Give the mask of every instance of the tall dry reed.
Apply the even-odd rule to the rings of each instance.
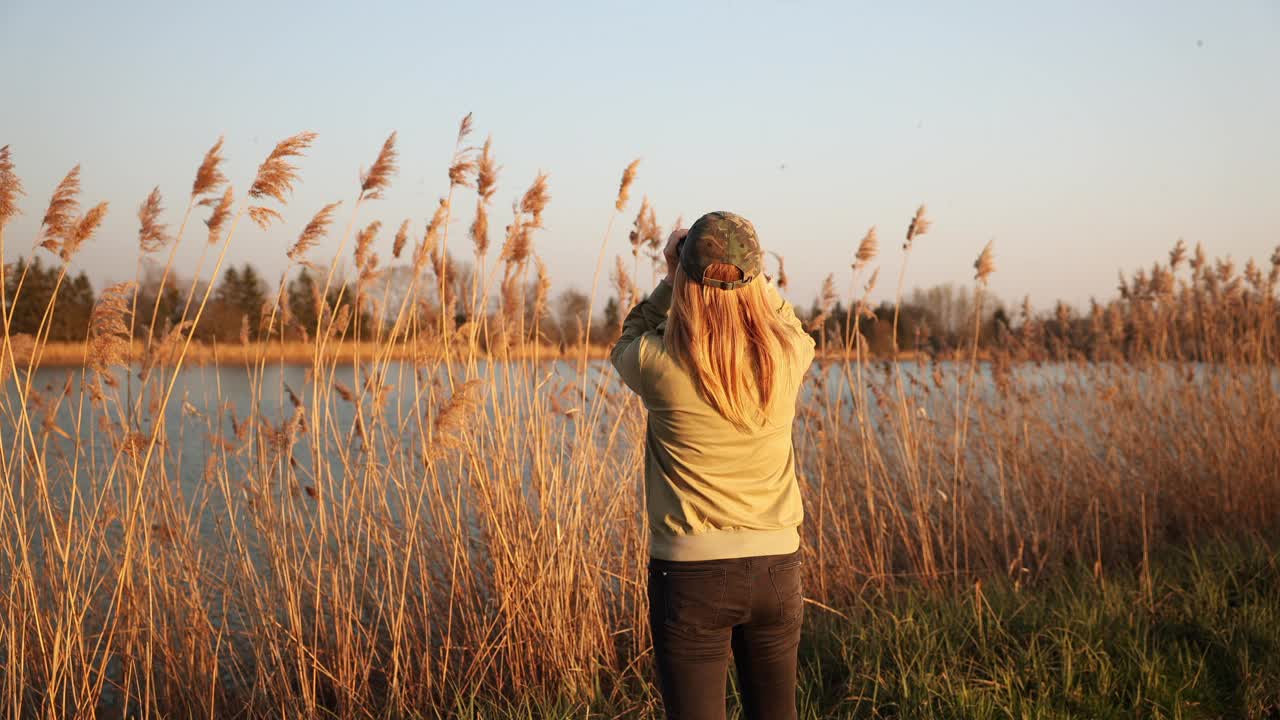
[[[464,296],[446,239],[455,190],[476,189],[473,250],[482,268],[497,170],[490,148],[467,148],[471,116],[459,126],[444,194],[405,264],[414,280],[399,302],[388,302],[367,274],[353,305],[326,303],[337,257],[317,301],[317,320],[288,351],[308,360],[302,373],[269,366],[266,344],[232,353],[192,342],[211,292],[190,286],[178,329],[155,331],[155,309],[136,308],[131,283],[107,288],[94,312],[84,368],[68,373],[41,366],[48,337],[4,337],[0,406],[0,703],[8,715],[365,716],[448,714],[476,697],[643,697],[652,675],[644,595],[647,532],[640,520],[644,419],[642,407],[602,368],[587,363],[587,340],[563,362],[539,362],[551,281],[534,247],[549,197],[544,173],[516,200],[499,259]],[[943,587],[1002,574],[1024,584],[1082,562],[1104,577],[1114,565],[1145,562],[1152,549],[1207,534],[1273,531],[1280,508],[1278,387],[1280,254],[1240,270],[1178,244],[1167,263],[1123,277],[1119,297],[1078,318],[1068,308],[1000,329],[1003,345],[984,359],[978,351],[986,283],[996,266],[992,244],[977,254],[973,345],[960,360],[877,363],[867,356],[863,334],[880,245],[873,228],[853,250],[850,308],[853,330],[808,373],[794,436],[805,506],[806,589],[815,612],[836,612],[871,587],[917,582]],[[298,174],[293,162],[315,139],[307,132],[277,144],[238,201],[221,172],[221,139],[202,160],[179,230],[170,239],[158,190],[141,206],[139,252],[177,246],[192,206],[208,206],[216,278],[244,215],[264,226],[278,220]],[[409,241],[406,223],[392,238],[378,237],[379,220],[358,214],[388,188],[397,163],[393,133],[360,179],[336,253],[343,256],[353,228],[357,266],[376,274],[385,243],[396,260]],[[94,217],[79,211],[77,168],[60,184],[33,244],[68,259]],[[340,205],[322,206],[286,253],[294,265],[310,264]],[[21,191],[7,148],[0,152],[0,231],[16,211]],[[621,315],[638,296],[633,277],[619,256],[613,274]],[[613,242],[612,218],[624,211],[637,169],[624,171],[600,258]],[[263,312],[267,328],[293,323],[278,291]],[[908,225],[907,248],[931,227],[922,205]],[[352,347],[357,323],[373,322],[377,339]],[[146,313],[147,339],[130,342],[136,314]],[[841,294],[833,275],[824,286],[826,313]]]

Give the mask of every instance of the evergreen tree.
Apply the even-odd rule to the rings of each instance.
[[[257,339],[262,307],[266,297],[266,287],[257,271],[250,264],[246,263],[239,269],[230,266],[225,273],[211,300],[213,304],[207,312],[208,325],[198,329],[200,337],[215,339],[222,342],[233,342],[240,339],[242,326],[247,325],[249,339]]]
[[[9,333],[14,334],[36,334],[53,296],[53,291],[61,270],[61,266],[45,266],[38,255],[29,261],[20,257],[5,278],[5,298],[10,316]],[[86,337],[94,301],[94,292],[86,275],[82,272],[77,276],[63,278],[50,320],[48,339],[52,341],[79,341]],[[22,280],[21,295],[17,294],[19,280]]]
[[[617,298],[611,296],[607,301],[603,310],[604,318],[604,325],[609,331],[612,336],[614,329],[619,325],[619,304]]]
[[[286,286],[286,301],[298,324],[305,329],[308,338],[312,337],[316,329],[319,308],[317,301],[320,294],[319,280],[309,269],[303,268]],[[331,287],[325,297],[324,305],[328,310],[339,311],[345,305],[351,315],[344,338],[353,340],[355,327],[355,288],[345,283]],[[361,312],[359,326],[362,339],[373,338],[376,330],[372,316],[368,311]],[[301,339],[301,333],[293,329],[292,336]],[[326,317],[334,317],[326,310]]]
[[[286,288],[288,306],[297,323],[304,329],[308,337],[315,332],[317,320],[317,301],[319,290],[314,277],[310,270],[304,267],[295,278],[289,281]]]
[[[92,287],[86,274],[82,271],[74,278],[64,278],[53,313],[50,318],[50,340],[77,341],[86,339],[95,298]]]
[[[137,300],[137,316],[134,326],[134,333],[136,338],[145,338],[151,326],[153,311],[155,315],[154,335],[160,336],[170,327],[178,323],[184,304],[184,297],[178,287],[179,283],[175,275],[170,274],[165,280],[163,289],[160,285],[161,274],[157,268],[153,268],[145,274],[140,282]]]
[[[252,265],[246,263],[241,270],[237,295],[237,307],[243,315],[247,315],[250,319],[253,330],[256,336],[259,317],[266,299],[267,285],[258,272]]]

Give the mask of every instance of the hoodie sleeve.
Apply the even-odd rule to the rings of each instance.
[[[642,335],[653,330],[666,319],[671,302],[672,291],[671,285],[664,280],[658,284],[649,297],[634,306],[624,320],[621,334],[611,350],[610,357],[612,363],[627,386],[638,394],[642,394],[641,371],[641,355]]]
[[[772,281],[765,281],[765,294],[770,306],[776,310],[780,320],[800,337],[798,346],[803,366],[807,367],[815,356],[816,343],[813,338],[806,330],[802,322],[796,315],[792,306],[780,293]]]

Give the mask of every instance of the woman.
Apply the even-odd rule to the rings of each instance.
[[[708,719],[725,717],[726,676],[730,654],[734,657],[746,718],[795,719],[796,662],[803,611],[799,533],[802,511],[792,449],[792,426],[801,378],[814,357],[814,344],[785,300],[762,274],[762,253],[752,224],[729,212],[712,212],[698,219],[689,229],[673,231],[666,245],[667,277],[629,313],[610,358],[625,383],[640,396],[648,412],[645,453],[646,506],[650,532],[648,588],[649,616],[662,695],[668,718]]]

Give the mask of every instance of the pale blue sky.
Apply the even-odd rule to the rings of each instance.
[[[445,172],[458,119],[474,110],[478,142],[491,132],[502,171],[494,226],[506,224],[509,205],[541,167],[550,173],[551,204],[536,242],[558,286],[588,287],[622,168],[635,156],[643,158],[631,205],[610,239],[611,253],[627,254],[626,231],[643,194],[650,195],[663,225],[714,209],[731,209],[753,219],[766,245],[786,256],[794,299],[807,305],[825,274],[833,271],[846,295],[852,247],[869,224],[881,226],[883,279],[897,276],[901,234],[916,203],[928,202],[936,225],[913,252],[907,286],[970,281],[972,261],[987,239],[995,238],[998,270],[991,287],[1010,302],[1027,293],[1042,308],[1060,296],[1078,304],[1114,293],[1116,274],[1161,259],[1178,237],[1204,242],[1210,253],[1265,260],[1280,238],[1280,1],[943,3],[677,2],[485,3],[73,2],[0,0],[0,66],[6,68],[0,144],[10,144],[28,194],[6,237],[8,259],[29,248],[49,194],[72,164],[83,163],[84,203],[109,200],[113,209],[100,235],[75,260],[98,283],[132,277],[136,250],[136,207],[155,183],[164,191],[174,226],[202,152],[225,133],[230,178],[242,190],[274,141],[307,128],[319,132],[283,224],[265,233],[243,223],[230,254],[277,274],[297,230],[321,204],[355,196],[357,175],[393,128],[401,133],[401,172],[385,199],[365,205],[359,223],[378,218],[394,228],[407,216],[418,234],[447,185]],[[473,197],[460,197],[450,245],[463,248]],[[203,233],[188,234],[181,257],[193,266]],[[383,232],[381,255],[389,258],[390,232]],[[315,255],[331,256],[336,234]]]

